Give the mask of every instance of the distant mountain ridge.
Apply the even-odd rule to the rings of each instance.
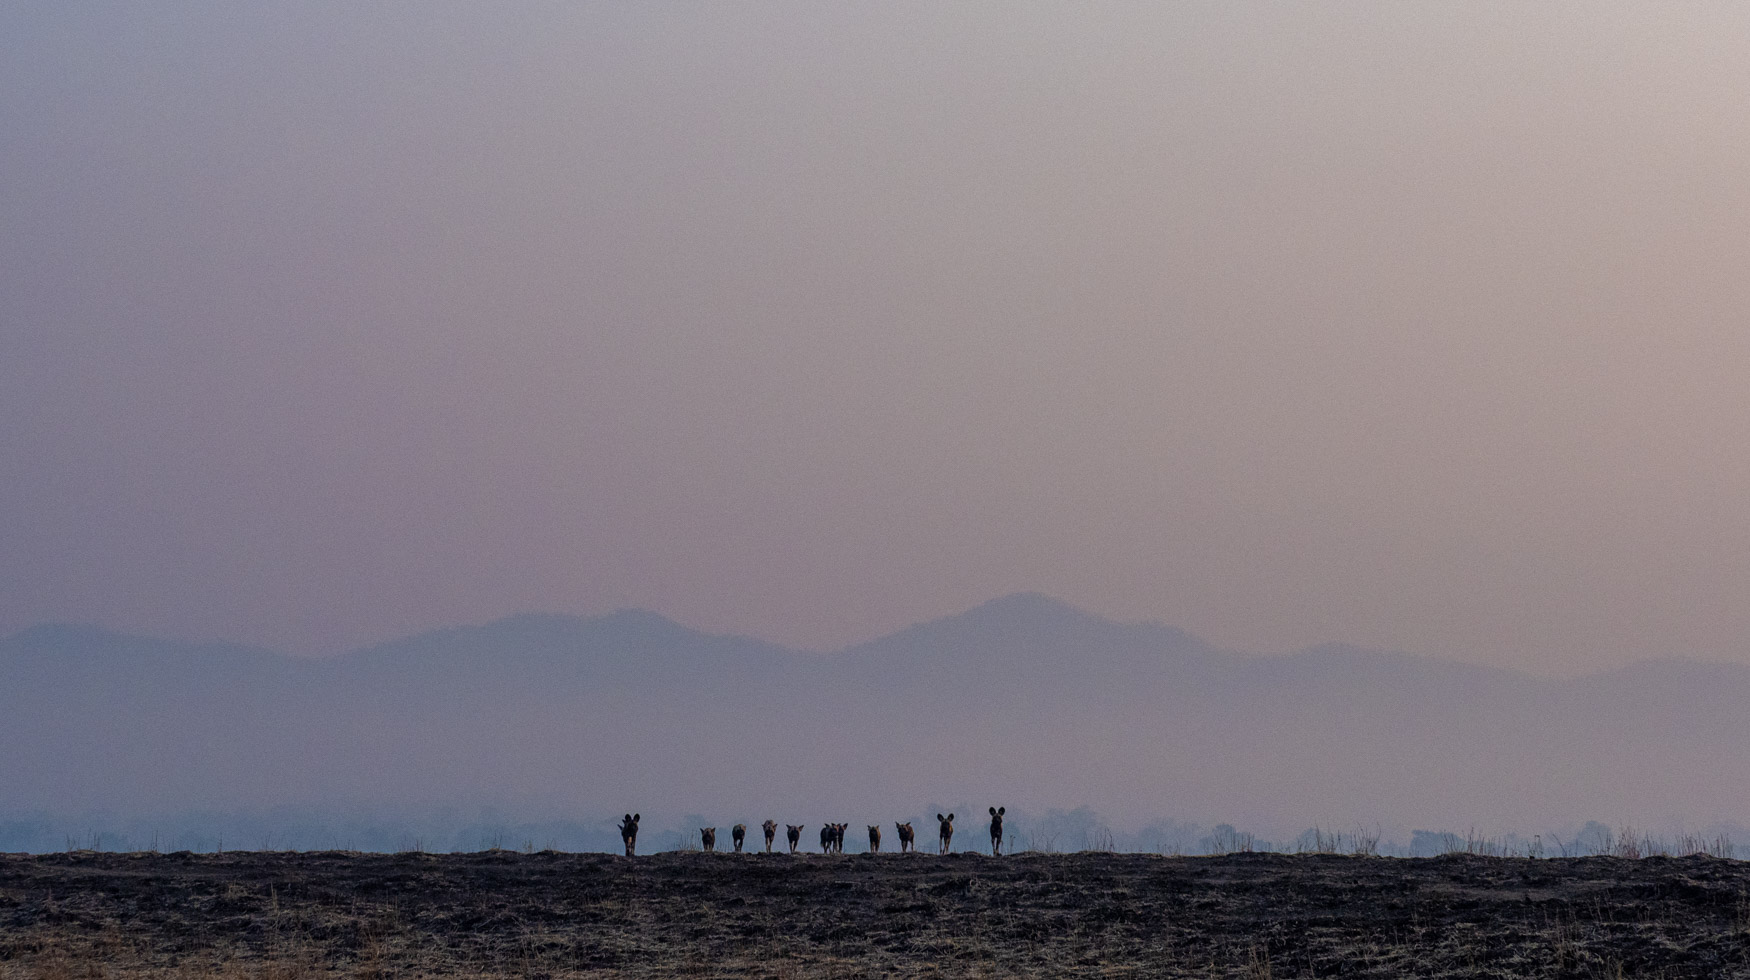
[[[534,612],[514,614],[480,624],[438,628],[324,657],[295,657],[272,649],[225,642],[184,642],[128,633],[90,624],[41,623],[0,639],[0,658],[22,652],[87,654],[103,652],[138,654],[273,657],[300,663],[336,663],[355,658],[385,660],[434,655],[480,655],[492,644],[509,642],[535,649],[605,651],[703,645],[804,657],[859,656],[890,649],[921,646],[940,648],[1016,641],[1065,640],[1084,645],[1094,640],[1156,645],[1164,649],[1249,658],[1340,656],[1446,664],[1464,669],[1499,670],[1403,653],[1327,643],[1283,654],[1252,654],[1218,648],[1178,628],[1153,622],[1119,622],[1098,617],[1071,604],[1041,593],[1019,592],[993,599],[960,613],[903,628],[882,636],[824,652],[791,647],[741,635],[694,630],[654,611],[629,607],[593,616]],[[1738,665],[1712,665],[1734,670]]]
[[[1164,815],[1267,826],[1369,822],[1520,827],[1571,819],[1707,821],[1750,817],[1750,724],[1740,706],[1750,697],[1750,667],[1666,661],[1568,680],[1334,644],[1272,656],[1225,651],[1171,626],[1107,621],[1044,595],[1021,593],[832,652],[803,651],[744,637],[701,633],[645,610],[588,617],[530,614],[414,636],[323,659],[298,658],[238,645],[172,643],[87,627],[35,626],[0,642],[0,810],[310,805],[337,800],[403,805],[450,801],[539,801],[566,812],[687,811],[724,804],[834,813],[907,801],[982,799],[1040,807],[1089,805],[1120,818]]]

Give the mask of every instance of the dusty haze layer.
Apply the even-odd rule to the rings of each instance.
[[[1109,616],[1172,622],[1232,648],[1285,650],[1326,639],[1569,673],[1660,655],[1750,660],[1748,305],[1750,11],[1734,4],[1170,4],[1157,9],[1005,4],[822,11],[817,5],[136,4],[109,2],[5,5],[0,27],[0,629],[59,619],[321,652],[527,609],[659,608],[689,624],[813,647],[841,646],[1020,588],[1047,591]]]
[[[1344,646],[1262,657],[1221,650],[1167,625],[1107,621],[1040,595],[1014,595],[834,653],[803,652],[741,637],[702,634],[646,610],[590,618],[523,615],[315,660],[226,645],[193,646],[78,627],[36,627],[0,643],[0,849],[72,846],[56,831],[17,845],[19,827],[115,833],[117,820],[149,832],[201,829],[211,847],[216,815],[254,814],[250,845],[299,832],[302,847],[346,846],[348,821],[446,827],[452,847],[487,846],[484,834],[462,843],[457,816],[481,832],[508,819],[579,823],[588,835],[568,846],[613,849],[613,816],[638,811],[673,845],[702,827],[775,818],[807,824],[908,820],[934,830],[933,813],[957,812],[972,844],[987,806],[1010,807],[1014,832],[1040,839],[1054,822],[1064,847],[1096,845],[1052,813],[1085,808],[1130,836],[1125,845],[1155,851],[1169,833],[1185,847],[1222,822],[1286,843],[1307,828],[1375,828],[1401,848],[1420,830],[1573,839],[1586,820],[1669,833],[1728,827],[1741,838],[1750,803],[1750,666],[1664,661],[1567,680]]]

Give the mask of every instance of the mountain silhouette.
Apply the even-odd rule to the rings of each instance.
[[[1617,821],[1742,819],[1750,810],[1750,722],[1739,707],[1750,697],[1750,667],[1666,660],[1568,680],[1333,644],[1274,656],[1225,651],[1171,626],[1108,621],[1041,594],[1018,594],[829,653],[692,630],[653,612],[627,610],[594,617],[527,615],[419,635],[333,657],[309,660],[237,645],[183,644],[84,627],[38,626],[0,641],[0,810],[169,810],[347,803],[411,806],[518,801],[584,814],[736,807],[749,812],[872,812],[940,800],[988,800],[1036,807],[1090,805],[1121,820],[1164,816],[1257,825],[1364,824],[1521,827],[1596,817]]]

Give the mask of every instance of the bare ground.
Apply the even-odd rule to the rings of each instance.
[[[274,980],[469,976],[559,978],[713,976],[764,978],[895,976],[1304,977],[1750,977],[1750,864],[1704,857],[1628,859],[1378,858],[1259,854],[1191,858],[1122,854],[792,856],[674,853],[643,857],[499,851],[457,855],[302,853],[0,855],[0,980],[73,980],[103,977],[245,977]]]

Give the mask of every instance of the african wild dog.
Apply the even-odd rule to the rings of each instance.
[[[703,849],[706,853],[714,851],[716,828],[700,828]]]
[[[991,844],[993,856],[999,855],[1000,851],[1003,833],[1003,817],[1006,812],[1006,807],[994,807],[989,810],[991,816],[990,829]]]
[[[939,830],[939,854],[946,855],[950,853],[951,839],[953,835],[953,822],[955,815],[951,813],[945,817],[938,812]]]
[[[762,825],[765,842],[765,849],[766,853],[771,853],[776,831],[776,825],[775,821],[768,819]]]
[[[823,853],[842,853],[845,835],[849,823],[830,823],[823,826],[820,836]]]
[[[732,827],[732,839],[734,852],[738,853],[742,852],[746,831],[746,825],[738,823]]]
[[[914,832],[910,822],[902,824],[896,822],[898,837],[902,853],[914,849]]]
[[[794,854],[798,849],[801,833],[805,825],[790,825],[786,824],[786,835],[790,853]]]
[[[870,853],[879,853],[881,844],[881,832],[878,825],[867,825],[869,841]]]
[[[640,816],[639,814],[626,814],[619,828],[625,847],[626,856],[633,856],[635,851],[635,844]]]

